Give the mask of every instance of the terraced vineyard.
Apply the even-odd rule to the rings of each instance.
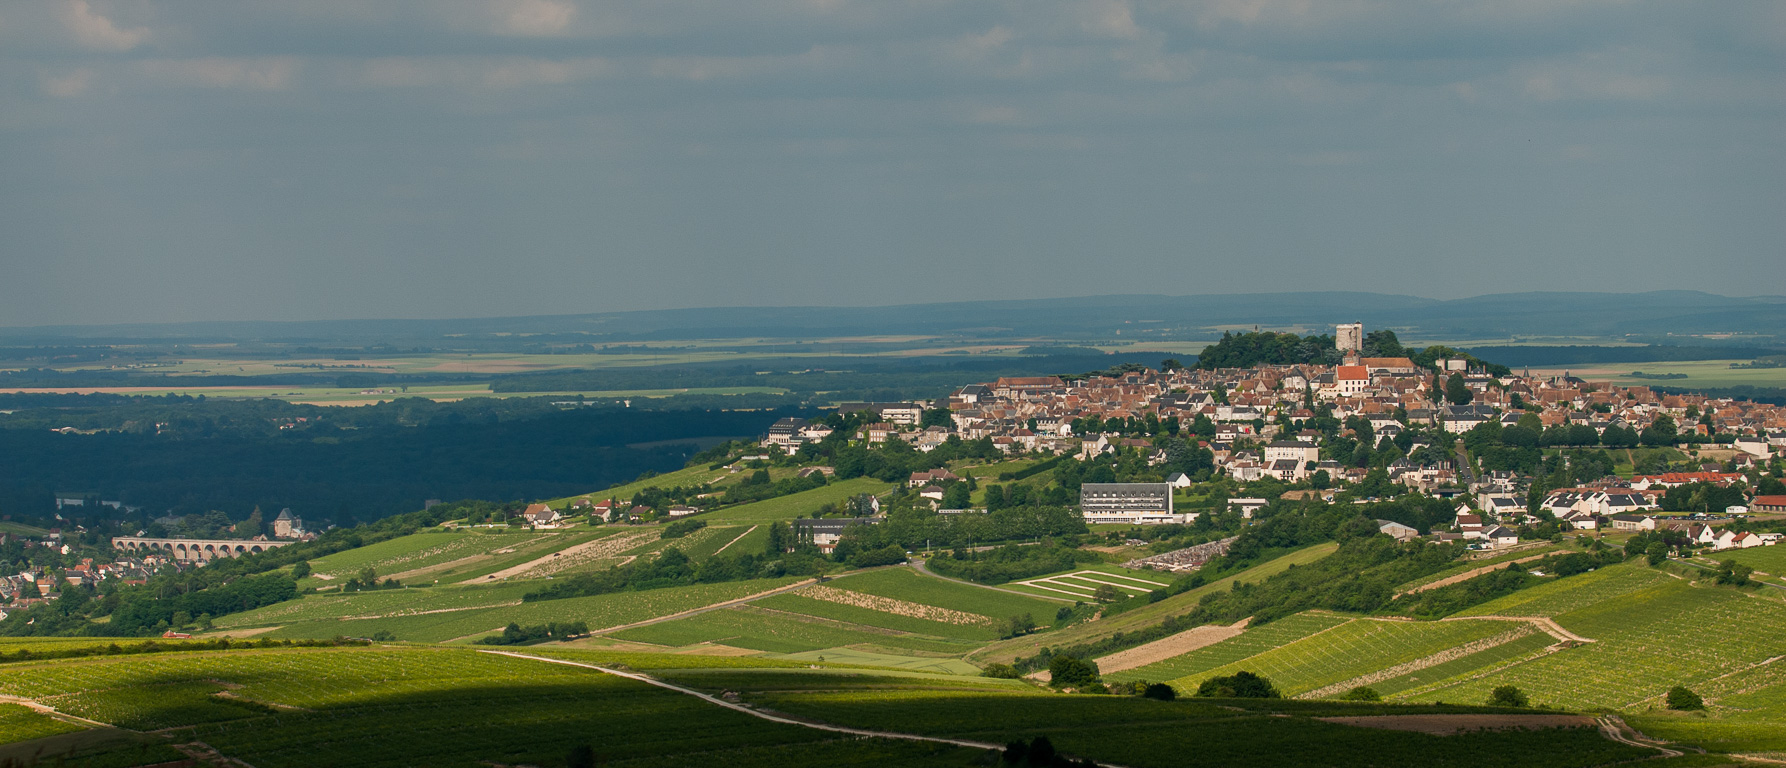
[[[1139,680],[1159,681],[1193,677],[1210,670],[1229,665],[1296,641],[1347,622],[1347,618],[1329,614],[1300,613],[1264,625],[1247,629],[1239,635],[1170,659],[1130,670],[1108,674],[1107,679],[1120,682]]]
[[[1173,686],[1192,693],[1203,680],[1244,670],[1268,677],[1288,697],[1344,682],[1403,663],[1414,662],[1464,644],[1501,635],[1513,627],[1509,622],[1489,620],[1434,622],[1420,622],[1357,619],[1245,659],[1172,680]]]

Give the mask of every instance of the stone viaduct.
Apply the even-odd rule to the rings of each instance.
[[[291,541],[204,540],[188,539],[127,537],[116,537],[111,540],[115,550],[139,555],[156,554],[168,555],[181,562],[211,561],[223,557],[234,558],[296,543]]]

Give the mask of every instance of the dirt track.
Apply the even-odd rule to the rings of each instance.
[[[1404,592],[1398,593],[1394,597],[1435,589],[1457,583],[1498,570],[1504,569],[1511,563],[1522,563],[1540,559],[1555,554],[1554,551],[1517,559],[1492,565],[1484,566],[1433,582],[1415,587]]]

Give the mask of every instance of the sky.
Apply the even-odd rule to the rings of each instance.
[[[1137,293],[1186,294],[1345,289],[1449,298],[1510,291],[1698,289],[1732,296],[1786,292],[1786,3],[1527,0],[1386,3],[1351,0],[1214,0],[1194,3],[1103,0],[580,2],[569,0],[300,1],[0,0],[0,326],[210,320],[508,316],[704,306],[851,305]]]

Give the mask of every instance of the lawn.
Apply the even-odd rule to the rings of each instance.
[[[1343,682],[1400,664],[1421,660],[1460,645],[1500,635],[1515,627],[1508,622],[1488,620],[1449,622],[1420,622],[1356,619],[1336,627],[1247,658],[1169,681],[1183,692],[1194,692],[1203,680],[1242,671],[1254,672],[1271,680],[1285,696],[1293,696]]]
[[[859,494],[880,494],[890,489],[892,485],[870,478],[860,477],[847,480],[837,481],[823,487],[758,502],[749,503],[704,514],[700,517],[713,525],[720,522],[737,523],[765,523],[791,520],[799,516],[813,514],[824,504],[834,504]]]

